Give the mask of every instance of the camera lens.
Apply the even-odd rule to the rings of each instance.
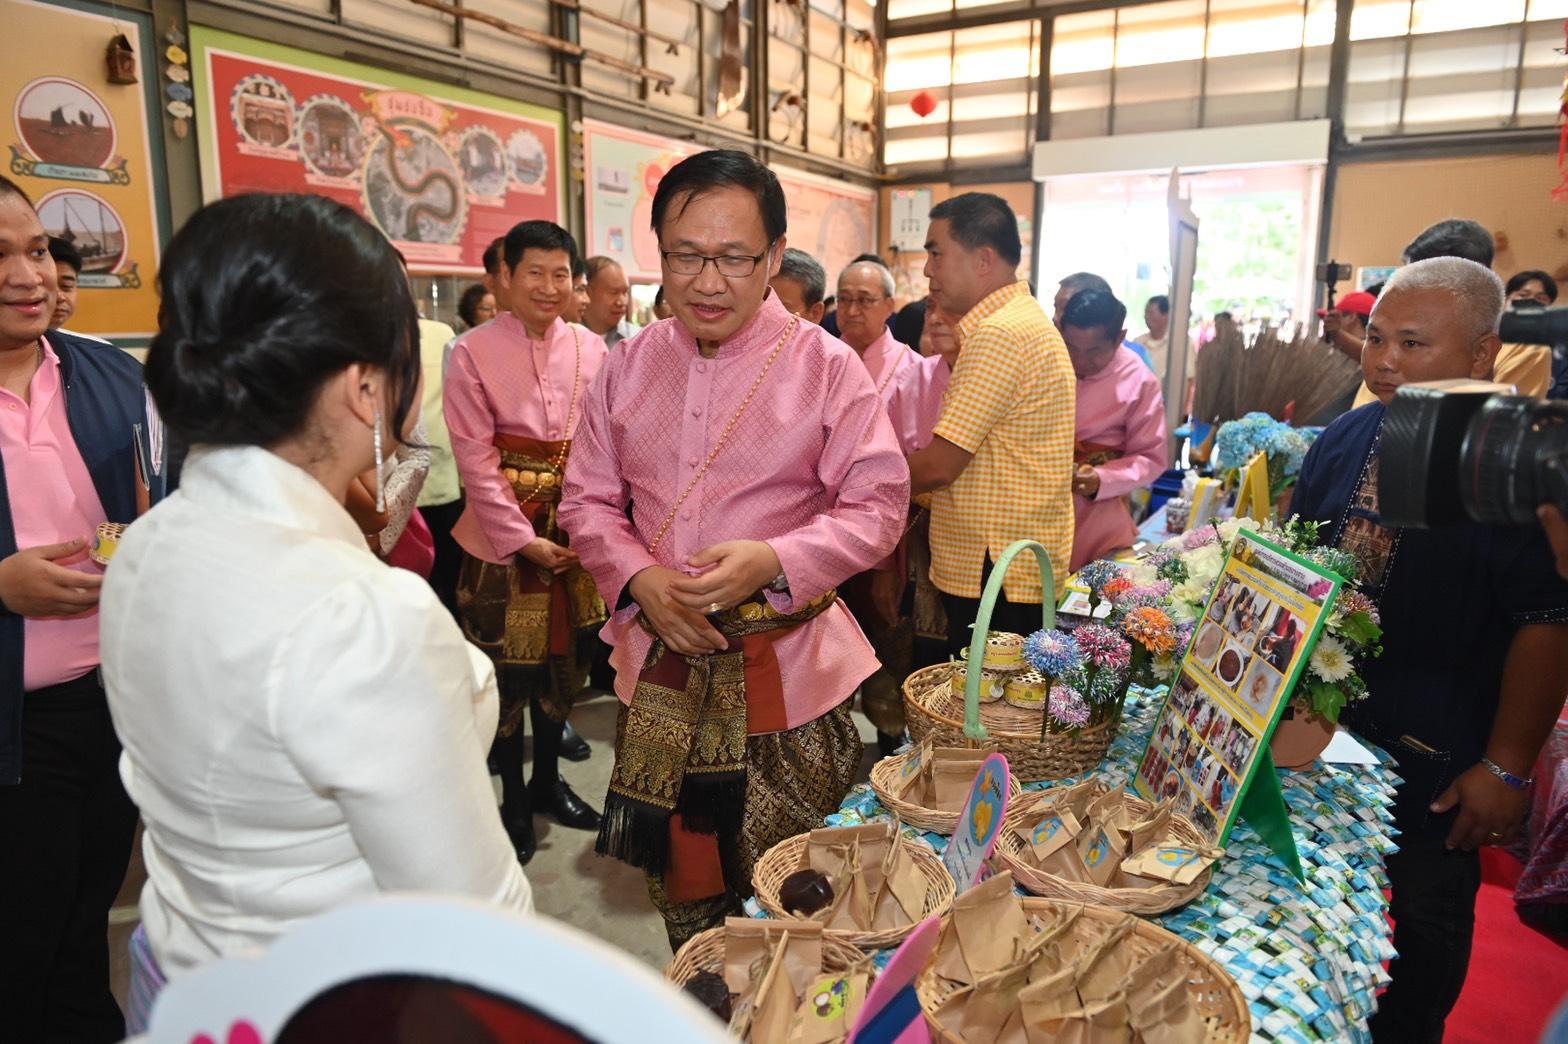
[[[1562,474],[1568,459],[1568,403],[1513,396],[1498,396],[1489,400],[1470,422],[1459,456],[1459,491],[1466,513],[1480,523],[1515,526],[1534,525],[1536,507],[1563,499]]]

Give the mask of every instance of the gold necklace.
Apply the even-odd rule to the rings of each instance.
[[[580,386],[581,364],[581,343],[580,332],[576,326],[568,324],[574,335],[575,347],[574,383],[565,427],[563,431],[564,438],[552,464],[552,471],[559,478],[564,475],[564,463],[569,450]],[[519,502],[519,508],[526,507],[543,488],[542,484],[536,483],[532,491]]]
[[[669,510],[648,548],[650,555],[654,552],[667,534],[681,507],[703,477],[718,454],[730,437],[768,372],[798,324],[800,317],[792,315],[778,343],[768,357],[751,387],[714,446],[695,474]]]

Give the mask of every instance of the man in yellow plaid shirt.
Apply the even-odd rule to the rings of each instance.
[[[1063,340],[1025,282],[1016,277],[1022,250],[1016,217],[1006,202],[991,193],[964,193],[932,208],[925,271],[933,304],[958,317],[959,353],[932,444],[908,458],[914,493],[931,492],[931,579],[944,596],[952,651],[967,646],[985,580],[1004,550],[1017,539],[1035,539],[1047,548],[1058,585],[1066,579],[1074,534],[1072,491],[1076,379]],[[991,628],[1026,633],[1040,628],[1042,589],[1032,557],[1011,569],[992,617]]]

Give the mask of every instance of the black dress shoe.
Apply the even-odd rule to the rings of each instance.
[[[535,813],[551,815],[565,827],[576,829],[598,831],[601,821],[601,814],[589,805],[563,780],[557,780],[553,786],[546,790],[534,790],[532,796]]]
[[[589,744],[583,739],[570,722],[566,722],[564,726],[559,753],[561,757],[573,762],[582,762],[588,760],[592,753]]]
[[[513,846],[520,865],[526,866],[536,853],[537,843],[531,815],[526,815],[515,819],[504,821],[504,827]]]

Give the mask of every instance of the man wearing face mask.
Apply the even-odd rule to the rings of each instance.
[[[770,845],[815,826],[837,807],[852,782],[863,750],[848,709],[855,688],[879,666],[871,648],[834,589],[889,555],[903,531],[909,502],[908,473],[891,426],[862,363],[844,344],[787,310],[768,286],[785,250],[786,205],[777,176],[748,154],[718,149],[684,159],[662,178],[651,207],[673,322],[656,322],[609,356],[588,398],[571,460],[561,520],[615,614],[605,629],[623,710],[599,850],[643,869],[673,947],[740,910],[755,861]]]
[[[1157,376],[1124,346],[1126,307],[1110,293],[1087,289],[1074,295],[1064,309],[1061,331],[1077,380],[1073,491],[1075,511],[1075,533],[1070,569],[1132,545],[1138,534],[1125,498],[1127,493],[1151,483],[1165,471],[1169,460],[1163,397]]]
[[[466,493],[465,509],[452,534],[466,552],[458,587],[459,612],[466,635],[494,657],[504,707],[492,758],[502,773],[502,817],[524,864],[536,847],[531,814],[537,808],[569,827],[594,830],[600,816],[558,775],[564,724],[589,668],[584,640],[605,620],[605,609],[556,520],[562,477],[587,392],[608,351],[598,334],[560,318],[571,294],[576,243],[567,231],[545,220],[518,223],[506,236],[498,280],[502,314],[457,339],[446,377],[445,416]],[[522,782],[523,704],[535,731],[533,777],[527,789]]]

